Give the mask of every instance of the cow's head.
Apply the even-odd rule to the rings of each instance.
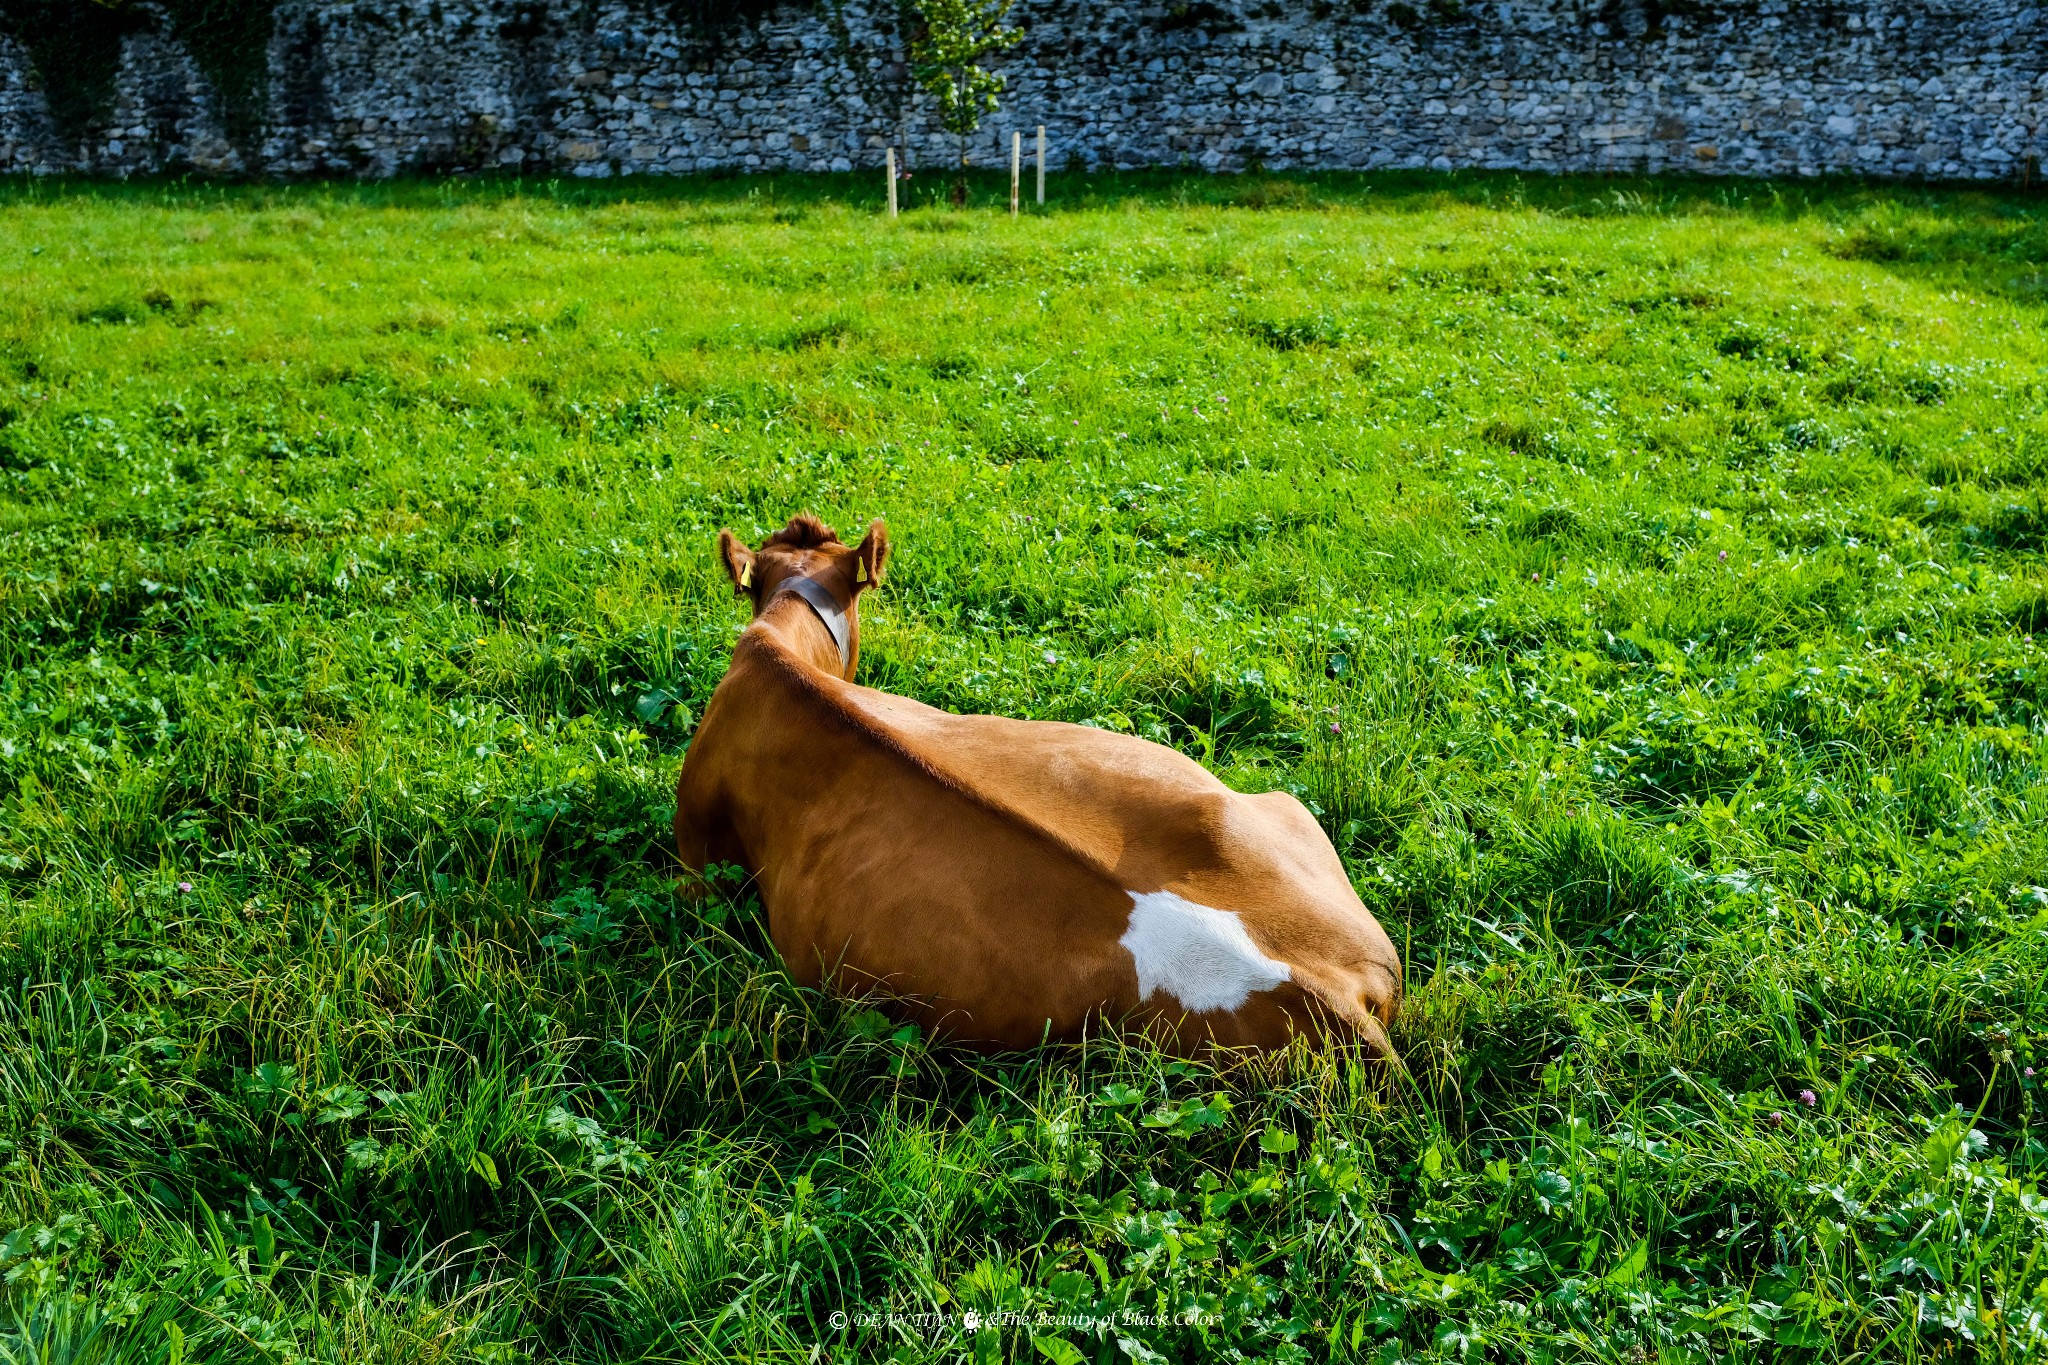
[[[808,513],[796,516],[752,551],[728,529],[719,533],[719,555],[738,593],[749,598],[756,619],[801,578],[824,587],[844,612],[848,637],[843,677],[852,678],[858,657],[858,599],[863,590],[880,584],[889,552],[886,525],[877,518],[857,547],[842,543],[834,530]]]

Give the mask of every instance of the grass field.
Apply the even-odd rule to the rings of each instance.
[[[865,179],[291,188],[0,186],[0,1362],[685,1360],[760,1357],[1022,1360],[2022,1360],[2048,1352],[2038,1065],[2048,1042],[2048,481],[2048,200],[1926,190],[1500,179],[1211,178],[1061,179],[1042,214],[919,206],[885,224]],[[753,539],[805,508],[846,529],[886,516],[897,548],[888,587],[865,602],[863,680],[944,707],[1091,722],[1175,744],[1245,790],[1287,787],[1312,804],[1407,963],[1403,1075],[1312,1052],[1223,1069],[1171,1062],[1124,1040],[982,1059],[786,981],[743,885],[686,906],[667,842],[673,778],[742,618],[712,555],[720,525]]]

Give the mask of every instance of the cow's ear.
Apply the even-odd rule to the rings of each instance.
[[[736,593],[751,594],[753,586],[754,555],[730,530],[721,529],[718,541],[720,557],[735,587]]]
[[[883,520],[877,519],[871,522],[868,532],[855,551],[855,592],[865,588],[879,586],[882,580],[889,551],[888,535]]]

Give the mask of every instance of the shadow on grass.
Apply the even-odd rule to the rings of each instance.
[[[2005,240],[1994,224],[2040,223],[2048,194],[2037,188],[1890,183],[1845,178],[1775,181],[1692,176],[1530,175],[1517,172],[1344,171],[1220,174],[1173,169],[1130,171],[1048,171],[1046,204],[1025,203],[1027,213],[1125,206],[1306,210],[1357,207],[1420,213],[1456,206],[1527,209],[1584,217],[1647,217],[1718,213],[1775,221],[1817,216],[1840,222],[1872,213],[1923,214],[1956,224],[1952,249]],[[879,213],[886,188],[878,169],[846,173],[711,174],[593,179],[496,175],[376,181],[319,180],[285,184],[236,183],[193,177],[129,179],[0,177],[0,207],[78,199],[199,208],[238,204],[257,209],[330,202],[405,209],[526,199],[577,207],[664,203],[754,208],[769,213],[836,206]],[[948,212],[952,173],[934,166],[900,187],[905,213]],[[969,212],[1007,207],[1007,176],[979,169],[970,174]],[[1916,252],[1945,250],[1930,236],[1898,251],[1873,246],[1869,259],[1917,259]]]

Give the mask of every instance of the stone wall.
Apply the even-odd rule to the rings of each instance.
[[[2020,0],[1462,0],[1166,0],[1019,0],[1023,44],[997,59],[1010,91],[970,148],[979,165],[1004,162],[1010,128],[1047,125],[1053,165],[1366,168],[1413,167],[2010,179],[2032,174],[2048,99],[2048,11]],[[875,167],[890,142],[926,167],[958,154],[909,85],[896,9],[789,8],[711,33],[680,27],[662,0],[279,0],[270,45],[268,115],[261,132],[232,140],[203,73],[162,15],[145,8],[125,39],[110,107],[83,130],[54,124],[25,44],[0,32],[0,172],[131,174],[181,169],[281,176],[503,170],[572,175]]]

